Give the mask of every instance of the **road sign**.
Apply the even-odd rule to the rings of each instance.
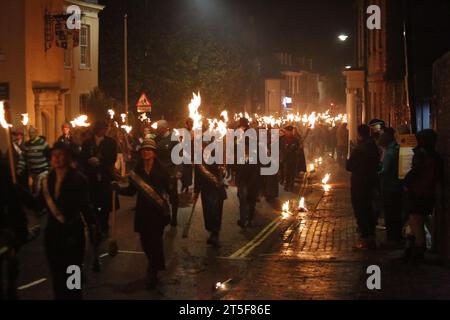
[[[152,108],[152,104],[150,100],[148,98],[145,93],[142,93],[142,94],[138,101],[136,105],[138,114],[139,113],[144,113],[151,112]]]

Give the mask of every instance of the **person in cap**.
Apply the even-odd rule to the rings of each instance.
[[[163,235],[165,227],[170,223],[170,213],[167,199],[167,195],[170,191],[170,185],[169,176],[166,170],[157,157],[157,146],[154,140],[146,138],[140,147],[140,160],[135,170],[130,173],[129,186],[125,188],[121,188],[117,183],[113,183],[113,186],[118,193],[125,196],[133,196],[137,194],[136,211],[134,225],[135,230],[140,236],[141,244],[148,260],[147,281],[147,289],[154,289],[157,284],[157,278],[158,272],[165,269],[165,261],[163,245]]]
[[[300,142],[298,138],[294,136],[294,127],[290,125],[285,128],[285,134],[280,140],[280,153],[282,165],[284,171],[283,173],[285,185],[285,191],[293,192],[295,178],[297,174],[297,169],[298,151],[300,147]]]
[[[93,137],[89,138],[83,143],[80,158],[80,163],[88,179],[91,191],[93,206],[98,212],[100,226],[104,234],[109,234],[109,216],[112,209],[112,195],[111,182],[115,180],[114,170],[114,166],[117,159],[117,144],[115,140],[107,136],[106,137],[107,125],[106,121],[97,121],[93,127]],[[116,198],[116,208],[119,208],[118,198]]]
[[[160,120],[157,124],[156,135],[155,141],[157,146],[158,157],[165,168],[169,175],[170,180],[170,190],[169,197],[170,195],[171,213],[171,226],[176,227],[178,222],[177,220],[179,204],[178,187],[178,181],[182,176],[182,166],[174,164],[171,157],[173,148],[180,142],[172,141],[171,137],[171,133],[168,122],[164,120]]]
[[[32,190],[35,194],[39,193],[39,189],[41,184],[40,182],[44,176],[48,173],[49,167],[49,146],[44,136],[38,136],[38,131],[33,127],[29,127],[29,135],[30,139],[24,143],[22,156],[19,159],[17,167],[17,174],[20,180],[24,176],[31,176],[33,183]]]
[[[48,215],[47,225],[45,230],[44,245],[52,279],[54,298],[58,300],[77,300],[82,299],[82,284],[74,282],[74,288],[69,288],[67,284],[70,276],[67,272],[68,268],[74,266],[83,274],[83,264],[85,249],[85,222],[88,229],[91,240],[94,245],[98,244],[98,230],[94,212],[90,206],[88,182],[85,176],[71,166],[72,151],[65,143],[57,142],[51,150],[51,169],[48,175],[42,181],[41,191],[36,198],[25,192],[22,193],[25,206],[35,210],[47,209]]]

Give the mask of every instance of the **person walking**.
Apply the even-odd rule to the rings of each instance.
[[[47,174],[50,166],[49,159],[50,149],[45,137],[39,136],[37,131],[34,127],[30,127],[29,134],[30,139],[23,144],[23,152],[19,159],[17,167],[17,175],[20,177],[27,174],[32,180],[32,192],[37,195],[40,191],[41,181]]]
[[[289,126],[285,128],[286,135],[282,138],[281,142],[280,151],[282,155],[283,167],[284,171],[285,187],[285,191],[289,192],[293,192],[294,188],[294,184],[297,173],[298,152],[300,144],[299,140],[293,134],[294,126]]]
[[[372,205],[373,190],[377,180],[377,174],[379,170],[379,155],[377,146],[370,136],[370,128],[366,125],[360,125],[357,129],[358,137],[358,141],[356,146],[352,152],[346,166],[347,171],[351,172],[351,196],[352,204],[360,234],[361,240],[355,247],[357,249],[370,249],[376,247],[375,234],[376,219]]]
[[[156,287],[158,280],[158,273],[165,269],[165,261],[163,243],[163,235],[165,227],[170,223],[170,214],[169,207],[166,195],[170,192],[170,186],[169,175],[165,168],[161,163],[157,155],[157,145],[153,139],[145,139],[139,149],[140,159],[136,169],[130,173],[130,182],[129,186],[125,188],[121,188],[117,183],[113,183],[113,188],[122,195],[127,196],[133,196],[137,194],[135,219],[134,222],[134,229],[140,236],[140,240],[148,261],[147,278],[146,288],[151,290]]]
[[[217,164],[196,164],[194,167],[194,189],[193,202],[196,203],[200,195],[201,196],[205,229],[211,234],[207,240],[207,244],[217,248],[220,246],[219,242],[219,238],[222,222],[224,200],[227,199],[226,187],[224,183],[224,175],[225,169],[221,166]]]
[[[94,124],[93,131],[93,136],[83,143],[80,159],[81,164],[88,179],[92,197],[91,197],[94,207],[98,212],[100,226],[105,235],[109,234],[109,216],[112,209],[112,195],[111,182],[115,180],[114,168],[117,158],[117,144],[114,139],[106,136],[107,127],[107,123],[103,121],[98,121]],[[116,198],[116,208],[119,208],[118,198]]]
[[[44,244],[52,278],[54,296],[56,300],[82,300],[82,286],[81,282],[83,270],[83,264],[85,249],[85,222],[89,231],[90,239],[94,246],[99,244],[99,238],[96,216],[90,205],[88,182],[85,176],[71,166],[72,158],[72,151],[65,143],[57,142],[51,150],[51,171],[42,181],[41,191],[36,198],[26,192],[22,193],[25,205],[34,210],[46,209],[49,214],[45,231]],[[74,280],[74,288],[69,288],[67,284],[70,276],[69,270],[75,267],[80,271],[78,280]]]

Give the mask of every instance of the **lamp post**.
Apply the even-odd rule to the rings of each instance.
[[[127,20],[128,22],[127,14],[125,14],[124,17],[124,102],[125,114],[128,114],[129,107],[128,100],[128,28],[127,24],[128,26]]]

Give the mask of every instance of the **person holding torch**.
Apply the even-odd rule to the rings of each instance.
[[[140,234],[141,243],[148,260],[147,281],[146,285],[148,290],[154,289],[157,284],[157,278],[158,272],[165,269],[165,261],[163,243],[163,236],[165,227],[170,223],[171,219],[169,206],[167,198],[170,191],[170,182],[168,173],[157,157],[157,146],[154,140],[150,139],[146,139],[139,148],[140,156],[139,162],[135,170],[130,173],[130,182],[129,186],[125,188],[121,188],[117,182],[113,182],[113,189],[118,193],[124,196],[133,196],[137,194],[136,212],[135,219],[135,231]]]

